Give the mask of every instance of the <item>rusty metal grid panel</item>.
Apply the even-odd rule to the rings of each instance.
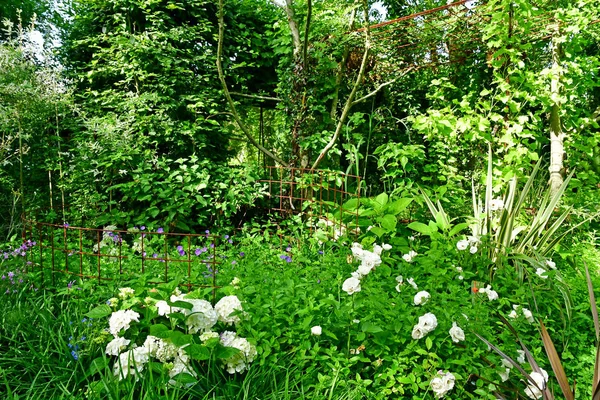
[[[360,176],[352,175],[337,171],[268,166],[268,178],[261,180],[268,185],[268,207],[270,214],[285,218],[291,215],[300,215],[311,230],[320,229],[327,231],[330,236],[336,238],[345,234],[353,236],[358,234],[359,209],[361,182]]]
[[[87,228],[25,220],[24,239],[36,243],[35,250],[29,253],[26,265],[28,272],[38,272],[39,286],[42,287],[50,283],[55,286],[58,275],[65,278],[76,277],[84,279],[94,279],[100,282],[134,278],[142,274],[150,274],[150,283],[166,283],[175,275],[181,279],[180,285],[189,288],[218,288],[217,276],[223,252],[230,251],[232,240],[208,234],[191,234],[127,230]]]

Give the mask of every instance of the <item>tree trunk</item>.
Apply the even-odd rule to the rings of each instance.
[[[559,189],[563,182],[563,177],[562,173],[563,167],[564,145],[563,144],[564,134],[562,130],[560,115],[560,73],[559,46],[558,40],[559,32],[559,28],[557,24],[552,37],[552,77],[550,90],[552,105],[550,117],[550,167],[549,165],[551,193],[553,196]]]

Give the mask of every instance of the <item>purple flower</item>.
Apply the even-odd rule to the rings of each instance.
[[[1,279],[4,280],[6,279],[6,276],[4,275],[2,275]]]
[[[177,250],[180,255],[180,256],[184,256],[185,255],[185,251],[183,250],[183,246],[179,245],[178,247],[177,245]]]
[[[203,247],[201,250],[201,252],[207,252],[208,251],[207,247]]]
[[[73,351],[72,349],[71,354],[74,360],[78,360],[78,355],[76,351],[74,349]]]
[[[152,258],[157,258],[158,256],[157,252],[156,254],[155,252],[152,256]]]
[[[161,227],[160,227],[157,229],[157,233],[164,233],[164,229]]]
[[[143,224],[140,228],[140,230],[144,231],[146,228]]]
[[[69,225],[68,223],[64,223],[64,225],[62,225],[66,228],[70,226]]]
[[[215,246],[214,242],[213,244],[212,242],[210,245],[211,248],[214,248]]]
[[[224,239],[229,239],[230,238],[229,235],[224,235]]]
[[[195,255],[198,256],[201,254],[202,254],[202,249],[198,248],[195,250]]]
[[[14,271],[13,273],[12,271],[8,273],[8,278],[12,280],[14,276]]]
[[[146,254],[145,250],[142,254],[143,257],[146,257],[147,252]]]
[[[230,263],[233,265],[235,265],[237,262],[235,260]]]
[[[245,255],[245,253],[243,252],[241,252],[239,253],[240,257],[244,257]]]
[[[292,258],[289,256],[286,257],[286,262],[289,263],[291,263],[292,262]]]
[[[320,250],[317,252],[321,255],[322,255],[325,253],[321,250]]]
[[[291,251],[291,247],[289,245],[286,249],[287,252],[290,252]]]
[[[67,289],[71,289],[74,283],[75,283],[74,279],[73,281],[70,281],[67,286],[69,288]]]
[[[205,232],[207,235],[211,232],[209,230],[205,230]]]
[[[233,244],[233,240],[231,239],[229,239],[228,242],[229,244]]]

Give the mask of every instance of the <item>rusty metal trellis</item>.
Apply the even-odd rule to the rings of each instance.
[[[39,285],[43,287],[48,281],[55,285],[57,274],[88,279],[95,279],[99,282],[133,278],[145,273],[151,274],[150,283],[168,282],[171,275],[176,274],[182,279],[180,285],[189,288],[212,288],[214,297],[217,284],[221,252],[226,250],[228,242],[215,235],[155,232],[136,230],[122,230],[102,228],[88,228],[42,222],[24,219],[24,239],[36,243],[36,251],[28,254],[27,271],[39,273]]]
[[[346,174],[340,171],[320,170],[314,170],[303,168],[294,168],[275,166],[268,166],[268,178],[261,181],[268,185],[269,201],[269,213],[276,213],[281,217],[293,215],[300,215],[308,222],[308,226],[311,230],[317,227],[319,220],[332,235],[337,236],[345,233],[350,234],[358,234],[361,181],[361,176]]]

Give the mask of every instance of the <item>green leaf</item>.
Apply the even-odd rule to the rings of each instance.
[[[412,198],[401,198],[387,205],[387,212],[388,212],[394,215],[397,215],[403,211],[410,205],[413,200]]]
[[[379,237],[380,237],[388,232],[387,231],[379,227],[374,227],[376,226],[372,227],[370,231]]]
[[[469,224],[467,223],[461,223],[456,225],[450,230],[451,231],[447,234],[451,237],[459,233],[463,230],[469,227]]]
[[[193,306],[191,303],[185,301],[179,300],[174,302],[168,301],[166,302],[172,307],[176,307],[185,309],[190,310],[194,307]]]
[[[429,235],[431,234],[431,230],[429,226],[424,224],[420,222],[416,222],[409,223],[408,228],[425,235]]]
[[[173,344],[179,347],[192,343],[192,336],[190,335],[183,334],[182,332],[178,331],[170,331],[168,339],[169,338],[172,342]]]
[[[149,331],[150,335],[160,338],[165,338],[169,337],[170,331],[168,327],[163,324],[153,324],[155,325],[151,325]]]
[[[397,220],[395,216],[387,214],[377,219],[379,223],[380,222],[382,227],[388,231],[389,232],[394,232],[396,228]]]
[[[235,348],[221,346],[216,349],[215,355],[217,359],[227,359],[239,353],[241,351]]]
[[[201,361],[210,359],[211,354],[209,349],[204,345],[196,344],[192,344],[185,347],[185,352],[193,359]]]
[[[382,193],[375,198],[375,202],[382,207],[386,205],[388,202],[388,196],[386,193]],[[375,208],[377,208],[376,206]]]
[[[430,337],[426,337],[425,343],[426,345],[427,350],[431,350],[432,346],[432,341]]]
[[[361,325],[361,330],[366,333],[376,333],[381,332],[384,330],[382,328],[370,322],[363,322]]]
[[[97,319],[105,317],[111,314],[112,314],[112,310],[108,305],[104,304],[99,306],[98,306],[91,310],[87,313],[84,315],[88,317],[88,318],[92,318]]]

